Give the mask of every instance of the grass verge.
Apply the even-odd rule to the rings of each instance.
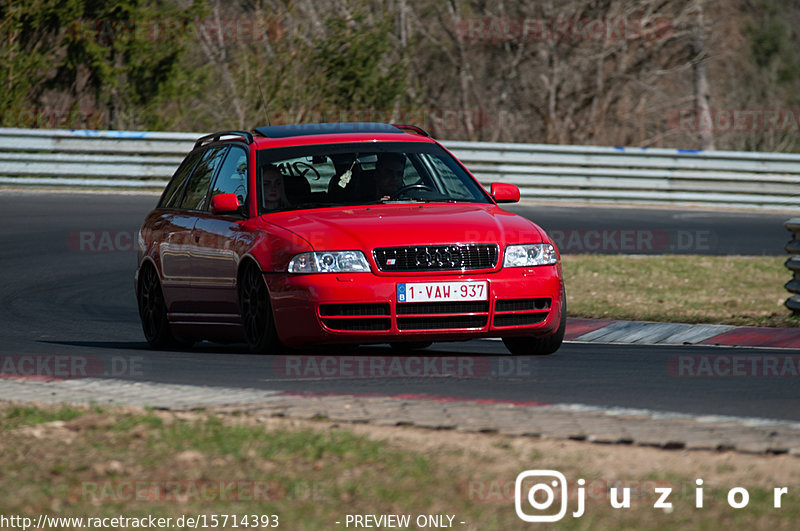
[[[800,327],[800,317],[794,316],[783,304],[790,294],[782,286],[791,279],[790,271],[784,267],[785,257],[720,256],[696,256],[674,255],[650,256],[593,255],[564,255],[562,260],[569,305],[569,316],[574,317],[694,323],[711,323],[747,326]]]
[[[326,421],[304,421],[246,415],[219,418],[210,413],[177,413],[123,409],[28,407],[0,404],[0,468],[0,514],[35,517],[39,514],[80,517],[165,517],[227,515],[278,515],[281,527],[292,529],[345,529],[347,514],[450,515],[454,517],[453,527],[463,529],[519,529],[523,524],[514,511],[514,479],[524,469],[554,469],[563,472],[570,486],[569,513],[558,525],[570,529],[664,529],[703,528],[794,529],[800,515],[800,499],[790,483],[800,476],[800,459],[788,456],[748,456],[718,452],[673,452],[641,447],[592,445],[587,443],[363,425],[342,426]],[[611,509],[608,488],[631,488],[631,508]],[[727,501],[727,491],[734,487],[747,488],[751,502],[743,509],[732,509]],[[569,516],[577,507],[576,480],[585,479],[586,514],[579,519]],[[654,508],[657,487],[672,488],[670,510]],[[772,488],[790,487],[781,509],[772,508]],[[695,479],[704,479],[704,507],[695,507]]]

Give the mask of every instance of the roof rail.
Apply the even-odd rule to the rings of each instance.
[[[431,138],[433,137],[426,131],[418,126],[402,124],[390,124],[395,127],[406,132],[414,133],[420,135]]]
[[[223,131],[206,135],[200,138],[195,142],[194,149],[196,149],[206,143],[219,141],[222,136],[236,136],[244,138],[247,144],[253,144],[253,136],[251,132],[243,131],[230,130],[228,131]]]
[[[324,134],[336,134],[359,133],[369,134],[382,133],[402,133],[402,131],[392,125],[384,123],[362,122],[324,122],[320,123],[306,123],[268,126],[255,128],[255,133],[268,138],[283,138],[301,136]]]

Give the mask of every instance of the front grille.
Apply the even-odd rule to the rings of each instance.
[[[348,303],[346,304],[326,304],[320,305],[320,315],[324,317],[347,316],[390,316],[390,305],[387,303]]]
[[[372,252],[379,270],[389,272],[432,271],[458,270],[462,271],[494,268],[497,264],[498,254],[498,246],[494,244],[476,244],[472,245],[445,245],[379,248]]]
[[[396,303],[396,321],[398,330],[435,330],[484,328],[487,324],[489,316],[489,301],[440,301],[433,302]],[[319,306],[319,315],[326,328],[337,331],[387,331],[391,329],[391,308],[389,303],[348,303],[344,304],[324,304]],[[551,298],[538,298],[534,299],[508,299],[495,301],[494,327],[529,326],[539,324],[547,318],[551,304]]]
[[[490,304],[486,301],[456,301],[454,302],[432,302],[410,303],[397,303],[397,315],[403,315],[425,314],[476,313],[488,313]]]
[[[321,322],[329,329],[343,331],[384,331],[390,329],[391,323],[389,318],[355,318],[337,319],[323,318]]]
[[[537,324],[543,322],[547,316],[547,312],[541,312],[537,313],[515,313],[495,315],[493,323],[495,327],[521,326]]]
[[[391,321],[390,317],[391,309],[389,303],[343,303],[341,304],[324,304],[319,306],[319,314],[324,325],[330,330],[347,331],[383,331],[391,329]]]
[[[518,299],[498,300],[495,304],[495,312],[516,312],[523,311],[546,310],[550,308],[550,298],[539,298],[537,299]]]
[[[465,316],[418,317],[398,317],[397,322],[398,329],[403,330],[444,329],[453,329],[480,328],[485,327],[488,319],[487,315],[480,315],[474,316],[469,315]]]

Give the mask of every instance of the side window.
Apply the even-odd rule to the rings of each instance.
[[[219,165],[226,152],[226,146],[221,146],[208,149],[204,154],[202,158],[195,168],[187,184],[185,195],[181,203],[181,208],[192,210],[201,210],[205,209],[206,198],[214,172]]]
[[[450,167],[448,163],[452,164],[452,161],[447,161],[436,155],[429,155],[428,158],[437,176],[440,180],[448,194],[454,198],[468,200],[480,199],[474,195],[461,179]]]
[[[403,180],[405,184],[424,184],[423,178],[419,173],[417,169],[411,160],[408,160],[405,166]]]
[[[244,205],[247,194],[247,184],[248,164],[247,153],[245,149],[232,145],[221,167],[211,191],[211,196],[226,193],[231,193],[236,194],[239,199],[240,204]]]
[[[202,153],[201,151],[197,151],[188,155],[175,173],[171,180],[168,184],[158,204],[158,208],[177,208],[182,197],[185,183],[194,168]]]

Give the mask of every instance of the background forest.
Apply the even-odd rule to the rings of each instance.
[[[421,125],[440,138],[491,141],[776,151],[800,151],[800,35],[800,3],[775,0],[627,0],[581,1],[381,0],[369,3],[346,0],[158,0],[1,0],[0,11],[0,126],[198,131],[254,127],[266,123],[261,91],[273,124],[324,121],[389,121]]]

